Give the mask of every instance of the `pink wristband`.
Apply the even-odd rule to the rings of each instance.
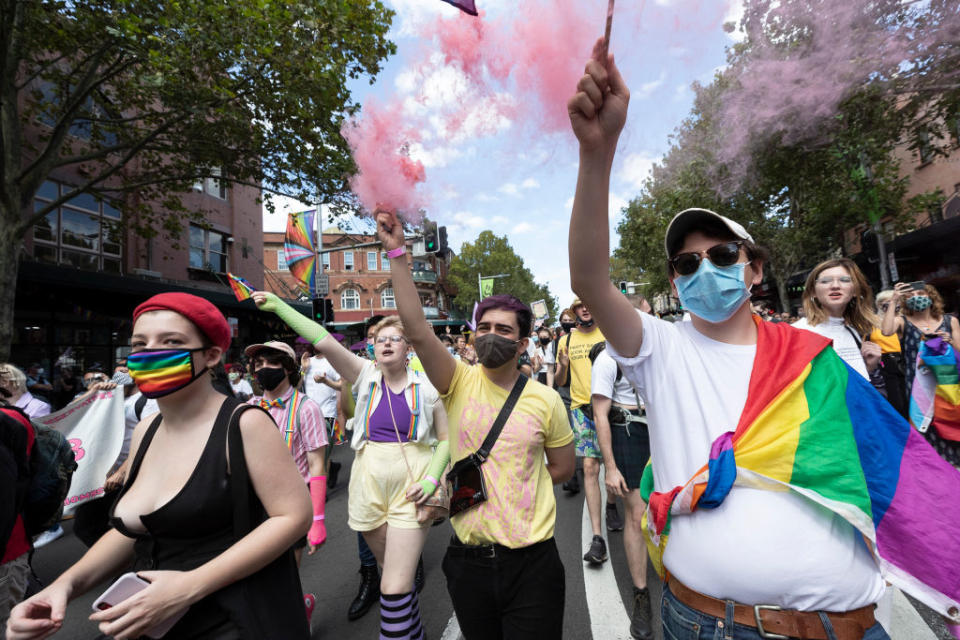
[[[398,258],[404,255],[406,252],[405,246],[401,246],[387,252],[387,256],[392,259],[394,258]]]
[[[313,518],[314,521],[320,521],[325,519],[325,515],[321,514],[319,515],[314,515]]]
[[[326,476],[313,476],[310,478],[310,482],[312,482],[316,480],[326,481]]]
[[[436,488],[439,484],[439,480],[432,476],[427,475],[424,479],[431,483]]]

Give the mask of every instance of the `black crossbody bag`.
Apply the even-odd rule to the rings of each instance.
[[[456,463],[446,477],[450,485],[450,500],[449,513],[452,517],[487,500],[487,493],[481,467],[488,457],[506,422],[522,392],[528,380],[526,376],[520,375],[517,380],[485,439],[479,449]]]

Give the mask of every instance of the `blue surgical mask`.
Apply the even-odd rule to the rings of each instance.
[[[708,260],[703,260],[695,273],[685,276],[677,276],[674,281],[683,307],[695,315],[711,323],[720,323],[729,319],[750,297],[750,292],[744,281],[744,270],[747,263],[739,263],[726,267],[718,267]]]

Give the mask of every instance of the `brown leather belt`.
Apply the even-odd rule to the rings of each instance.
[[[749,605],[735,604],[734,609],[734,623],[756,628],[761,637],[776,639],[830,640],[817,612],[806,612],[782,609],[774,605]],[[827,614],[838,640],[862,640],[865,631],[875,624],[873,604],[858,609],[842,613],[831,612]],[[722,619],[726,617],[726,603],[688,588],[671,576],[668,583],[669,589],[678,600],[688,606],[707,615]]]

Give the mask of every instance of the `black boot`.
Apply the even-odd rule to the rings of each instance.
[[[652,614],[649,590],[646,588],[640,589],[633,587],[634,599],[634,606],[631,618],[630,634],[634,638],[640,640],[652,640],[653,636],[651,623],[652,619]]]
[[[352,621],[364,616],[374,603],[378,601],[380,596],[379,581],[380,577],[378,567],[375,565],[371,566],[361,566],[360,571],[361,577],[361,581],[358,593],[356,597],[351,604],[348,613],[348,620]]]
[[[327,478],[327,488],[330,489],[334,488],[336,486],[340,469],[342,465],[339,462],[331,461],[329,467]]]

